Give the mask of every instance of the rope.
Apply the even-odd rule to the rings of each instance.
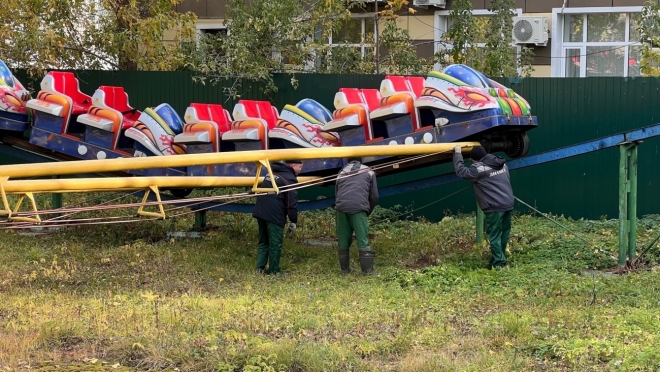
[[[420,210],[429,206],[437,203],[457,194],[471,187],[472,186],[467,186],[463,188],[438,200],[434,201],[416,209],[397,215],[391,218],[387,218],[380,221],[378,221],[372,224],[372,226],[375,225],[379,224],[404,215],[411,214],[416,211]]]
[[[546,215],[545,213],[541,212],[535,208],[518,198],[514,196],[516,200],[534,211],[552,222],[557,225],[569,232],[582,241],[586,244],[587,244],[591,243],[567,227],[561,224],[555,220]]]

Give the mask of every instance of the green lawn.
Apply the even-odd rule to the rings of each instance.
[[[592,243],[587,244],[545,219],[524,215],[514,217],[510,248],[510,269],[487,271],[487,250],[474,244],[474,216],[450,216],[438,224],[421,221],[380,222],[395,211],[379,210],[372,216],[377,275],[364,277],[359,274],[356,248],[351,249],[354,273],[340,276],[335,248],[304,245],[305,239],[333,237],[334,220],[330,211],[302,213],[296,237],[286,239],[282,257],[284,277],[255,274],[256,224],[249,216],[209,212],[208,221],[213,227],[200,239],[168,239],[165,232],[188,230],[192,225],[192,218],[154,222],[69,228],[48,235],[30,236],[14,231],[0,230],[0,370],[55,370],[287,371],[660,371],[660,275],[653,270],[660,250],[651,247],[641,270],[623,275],[587,275],[616,266],[618,223],[614,221],[576,221],[556,219]],[[648,216],[639,221],[639,241],[643,247],[660,233],[660,217]]]

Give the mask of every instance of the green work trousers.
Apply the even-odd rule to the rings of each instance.
[[[490,266],[493,267],[502,266],[506,265],[506,260],[505,253],[511,229],[511,211],[504,212],[497,212],[485,213],[485,229],[490,245],[491,253]]]
[[[367,216],[365,212],[361,212],[353,214],[349,214],[338,211],[336,213],[336,228],[338,239],[338,246],[340,250],[348,250],[352,243],[353,231],[355,233],[358,249],[364,251],[371,251],[368,234],[369,226]]]
[[[261,218],[257,218],[259,233],[256,268],[259,271],[266,272],[266,263],[269,267],[267,272],[274,274],[281,271],[280,260],[283,236],[284,227],[267,221]]]

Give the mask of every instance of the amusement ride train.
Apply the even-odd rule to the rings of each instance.
[[[379,89],[342,88],[335,94],[333,113],[314,99],[304,99],[293,105],[286,104],[280,111],[268,101],[239,100],[231,111],[219,104],[191,103],[182,117],[167,103],[139,110],[130,106],[128,95],[121,86],[99,86],[91,97],[81,92],[77,78],[73,72],[49,71],[42,81],[35,99],[14,76],[8,67],[0,60],[0,131],[22,133],[29,129],[29,144],[82,160],[212,153],[234,151],[351,146],[387,146],[468,141],[479,142],[491,152],[502,151],[512,158],[525,156],[530,148],[526,132],[539,125],[527,101],[512,90],[488,78],[478,71],[464,65],[451,65],[440,72],[432,71],[426,77],[387,75],[382,81]],[[144,176],[253,176],[257,166],[251,162],[228,164],[131,170],[126,173]],[[345,163],[346,159],[321,158],[306,161],[302,175],[326,175],[336,171]],[[367,164],[386,161],[389,157],[377,156],[363,159]]]

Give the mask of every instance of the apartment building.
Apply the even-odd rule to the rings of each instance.
[[[530,47],[535,52],[533,76],[542,77],[639,76],[641,45],[637,26],[644,0],[516,0],[514,26],[518,25],[513,48]],[[410,6],[417,11],[413,14],[402,14],[398,19],[399,26],[408,30],[420,58],[430,58],[440,48],[448,47],[441,43],[443,33],[447,30],[453,0],[410,0]],[[224,22],[226,15],[225,0],[186,0],[177,6],[177,11],[183,12],[190,11],[198,15],[197,28],[199,33],[226,33]],[[364,53],[370,52],[369,45],[360,44],[362,35],[375,32],[374,15],[377,7],[381,10],[386,2],[368,1],[365,8],[354,10],[350,24],[340,37],[330,38],[329,43],[352,42],[361,47]],[[472,0],[474,16],[486,21],[490,13],[487,9],[491,0]]]

